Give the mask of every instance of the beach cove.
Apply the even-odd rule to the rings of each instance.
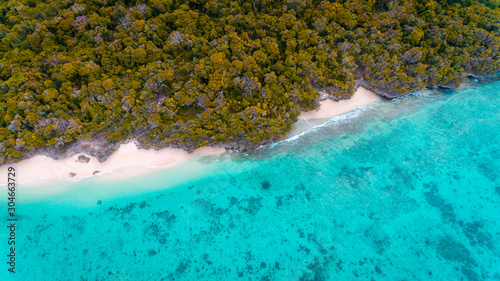
[[[63,181],[78,181],[95,176],[102,176],[108,179],[118,179],[138,176],[164,169],[179,164],[193,156],[198,156],[220,154],[226,152],[224,148],[203,147],[190,154],[183,149],[173,148],[166,148],[158,150],[150,149],[139,149],[136,142],[132,141],[122,145],[104,161],[100,162],[96,157],[82,153],[78,153],[68,158],[56,160],[44,155],[37,155],[19,162],[0,166],[0,174],[5,174],[9,167],[15,167],[18,172],[18,181],[24,186],[34,186]],[[320,107],[316,110],[301,113],[300,119],[310,120],[312,119],[326,120],[372,103],[380,98],[374,93],[363,87],[359,87],[350,99],[335,101],[327,99],[320,102]],[[4,178],[0,178],[0,185],[5,185],[8,180]]]

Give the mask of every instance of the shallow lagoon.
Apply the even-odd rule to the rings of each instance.
[[[426,91],[391,102],[381,102],[320,125],[301,121],[296,125],[296,132],[283,142],[262,148],[252,155],[198,157],[174,168],[127,180],[109,181],[97,178],[76,183],[21,189],[18,195],[17,272],[14,279],[4,268],[0,273],[0,280],[499,280],[500,273],[500,82],[483,85],[470,85],[452,93]],[[7,232],[1,231],[0,239],[6,242]],[[6,221],[6,211],[0,217]]]

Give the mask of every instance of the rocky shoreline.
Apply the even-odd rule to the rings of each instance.
[[[97,158],[98,161],[102,163],[121,146],[126,144],[135,143],[139,149],[153,149],[157,151],[162,149],[169,148],[182,149],[189,153],[196,151],[195,144],[191,146],[184,146],[173,144],[162,146],[154,146],[156,145],[147,146],[140,142],[136,136],[132,138],[114,143],[110,143],[103,140],[95,140],[91,141],[87,140],[74,142],[62,150],[55,147],[50,147],[37,150],[32,152],[26,153],[24,158],[17,161],[6,162],[1,165],[0,166],[10,164],[17,163],[35,156],[41,155],[49,157],[55,160],[59,160],[71,157],[80,154],[90,155]],[[217,144],[209,147],[214,148],[223,148],[228,152],[241,153],[250,151],[245,144],[229,143],[227,144]],[[265,145],[278,141],[279,135],[269,140],[261,142],[259,145]]]
[[[444,84],[439,84],[435,87],[428,85],[425,87],[416,87],[410,91],[402,93],[395,91],[390,87],[376,87],[369,82],[365,79],[359,79],[355,80],[356,86],[355,84],[354,91],[359,87],[363,87],[375,93],[379,96],[387,100],[391,100],[397,98],[416,92],[426,89],[435,90],[445,90],[454,91],[464,83],[467,79],[474,80],[479,83],[485,82],[490,83],[495,81],[500,80],[500,72],[499,72],[489,76],[482,75],[478,73],[464,73],[463,76],[455,79],[451,82]],[[352,95],[341,95],[329,94],[325,91],[316,89],[320,94],[318,101],[322,101],[328,99],[336,101],[351,99],[350,98]]]

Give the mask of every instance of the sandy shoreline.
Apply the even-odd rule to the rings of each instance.
[[[149,149],[138,149],[134,141],[120,146],[106,161],[101,163],[95,157],[83,154],[77,154],[59,161],[43,155],[35,156],[17,163],[0,166],[0,175],[7,175],[7,167],[14,167],[17,172],[17,182],[27,186],[43,184],[43,182],[77,181],[92,177],[112,174],[114,178],[127,178],[142,175],[172,166],[182,162],[194,155],[203,155],[220,154],[224,152],[225,148],[213,148],[207,147],[201,148],[190,154],[182,149],[168,148],[159,150]],[[376,94],[360,86],[350,99],[336,102],[329,99],[320,102],[320,107],[317,111],[303,112],[301,116],[308,119],[330,118],[350,111],[370,103],[380,98]],[[0,177],[0,185],[6,185],[7,177]]]
[[[130,142],[121,146],[102,163],[98,161],[96,157],[84,154],[77,154],[67,158],[59,160],[55,160],[44,155],[38,155],[14,164],[5,165],[0,167],[0,175],[6,175],[8,167],[13,167],[17,170],[16,180],[23,185],[30,185],[44,182],[63,181],[77,181],[96,176],[110,176],[112,173],[113,178],[127,178],[146,174],[178,164],[195,155],[203,155],[220,154],[226,151],[224,148],[213,148],[207,147],[201,148],[192,153],[189,153],[182,149],[170,148],[165,148],[160,150],[148,149],[139,149],[134,142]],[[6,178],[0,178],[0,185],[5,185],[7,180]],[[83,158],[83,161],[79,161],[79,157]]]
[[[346,100],[334,101],[330,99],[325,100],[320,102],[320,108],[315,111],[302,112],[301,116],[307,119],[318,119],[331,118],[338,115],[351,111],[357,108],[371,103],[376,100],[380,99],[378,95],[371,91],[363,87],[358,87],[358,88],[350,99]]]

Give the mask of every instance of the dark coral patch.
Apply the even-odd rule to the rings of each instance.
[[[265,180],[261,182],[262,189],[265,190],[269,190],[271,186],[271,183],[269,181]]]

